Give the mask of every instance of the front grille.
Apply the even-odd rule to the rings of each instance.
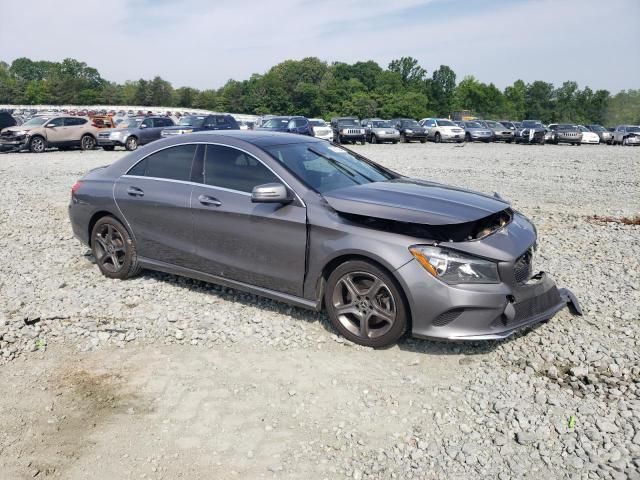
[[[10,138],[14,136],[14,132],[10,131],[5,131],[0,134],[1,137],[6,138]]]
[[[110,133],[98,133],[98,137],[100,138],[107,139],[109,138]]]
[[[450,323],[460,316],[463,313],[464,309],[460,308],[455,308],[457,309],[452,309],[441,314],[432,322],[433,325],[439,327],[444,326]]]
[[[517,283],[523,283],[527,281],[531,278],[532,274],[533,264],[533,246],[517,259],[514,265],[514,276]]]
[[[544,293],[544,294],[530,298],[518,303],[514,304],[515,310],[515,316],[512,323],[518,323],[529,318],[533,317],[538,314],[545,312],[561,303],[561,298],[557,288],[554,286]]]
[[[346,132],[346,134],[351,135],[360,135],[362,134],[360,129],[347,129]]]

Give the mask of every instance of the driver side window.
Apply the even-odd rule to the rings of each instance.
[[[234,148],[225,146],[209,144],[206,149],[204,168],[204,183],[208,185],[248,193],[256,186],[268,183],[280,182],[277,176],[258,160],[254,157]]]
[[[62,127],[64,123],[64,118],[57,118],[50,120],[47,124],[47,126],[54,127]]]

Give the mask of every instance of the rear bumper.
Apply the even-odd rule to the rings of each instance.
[[[574,295],[567,289],[558,289],[554,281],[546,274],[541,272],[525,284],[514,286],[505,283],[477,285],[448,285],[430,276],[417,261],[411,261],[396,271],[407,295],[411,309],[412,319],[412,335],[419,338],[454,340],[485,340],[506,338],[519,330],[550,319],[565,306],[570,305],[576,313],[581,313],[579,305]],[[505,264],[502,268],[511,268]]]

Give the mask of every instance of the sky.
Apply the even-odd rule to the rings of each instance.
[[[230,79],[244,80],[254,73],[262,73],[283,60],[315,56],[327,62],[349,62],[373,60],[385,68],[391,60],[405,56],[415,57],[430,74],[442,64],[452,67],[460,81],[466,74],[503,88],[518,79],[526,81],[543,80],[558,86],[567,80],[575,80],[580,85],[615,92],[640,86],[640,0],[435,0],[67,0],[55,2],[48,0],[29,0],[28,2],[0,1],[3,21],[0,26],[0,60],[10,62],[19,57],[56,61],[72,56],[98,69],[104,79],[120,82],[159,75],[177,87],[218,88]]]

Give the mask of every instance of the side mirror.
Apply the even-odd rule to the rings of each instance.
[[[55,125],[51,124],[47,124],[46,126],[45,124],[45,128],[55,128]]]
[[[269,183],[267,184],[259,185],[253,188],[251,196],[251,203],[280,203],[284,204],[292,202],[286,187],[280,183]]]
[[[142,129],[147,128],[147,125],[145,124],[141,124],[139,128]]]

